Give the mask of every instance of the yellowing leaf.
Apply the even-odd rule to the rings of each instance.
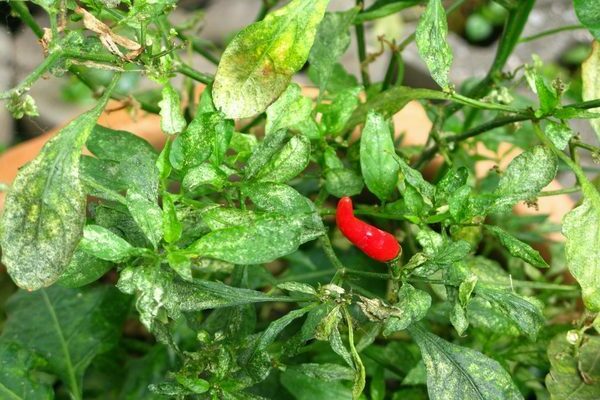
[[[221,59],[215,78],[213,89],[213,97],[215,106],[226,114],[228,118],[248,118],[263,112],[287,87],[293,74],[303,66],[307,59],[315,37],[317,27],[323,16],[329,0],[294,0],[287,5],[270,14],[266,18],[247,27],[240,32],[227,47]]]
[[[594,100],[600,98],[600,42],[594,41],[592,45],[592,52],[588,58],[582,63],[582,94],[583,100]],[[590,122],[600,140],[600,119],[591,119]],[[589,110],[591,111],[600,111],[600,108]]]

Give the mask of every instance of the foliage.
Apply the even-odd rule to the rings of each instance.
[[[447,41],[448,19],[463,2],[448,5],[440,0],[381,0],[330,13],[328,0],[264,1],[257,21],[240,30],[223,50],[196,37],[198,14],[177,26],[167,16],[177,5],[175,1],[84,0],[78,1],[33,1],[50,15],[50,28],[38,27],[25,2],[10,1],[11,10],[40,37],[47,58],[22,83],[0,96],[16,118],[38,113],[29,89],[42,75],[71,73],[101,97],[94,107],[64,127],[19,174],[8,193],[1,223],[2,261],[18,290],[0,275],[0,397],[10,399],[362,399],[600,399],[599,343],[600,323],[600,196],[597,183],[580,164],[580,151],[599,157],[600,147],[582,141],[570,125],[572,119],[588,119],[597,133],[599,125],[598,41],[592,40],[590,57],[582,65],[582,85],[565,90],[568,83],[548,73],[539,57],[512,71],[505,64],[519,42],[535,1],[497,0],[497,26],[503,25],[494,60],[486,77],[460,87],[450,78],[454,51]],[[355,195],[356,215],[394,234],[404,247],[400,257],[386,265],[369,260],[341,237],[332,219],[338,197]],[[368,64],[382,54],[366,55],[363,25],[411,7],[422,12],[416,30],[399,44],[392,38],[381,39],[391,61],[383,82],[372,82]],[[132,111],[158,114],[167,143],[158,150],[132,133],[98,125],[97,121],[111,97]],[[538,197],[580,193],[581,202],[565,216],[562,229],[567,242],[551,242],[546,234],[559,229],[543,216],[518,216],[512,210],[517,204],[535,206]],[[432,123],[428,141],[420,146],[403,147],[392,117],[412,100],[421,103]],[[409,87],[402,82],[402,51],[413,41],[439,90]],[[573,7],[583,26],[598,40],[600,5],[596,0],[574,0]],[[356,29],[361,77],[353,76],[340,64]],[[192,68],[182,48],[198,53],[218,66],[215,77]],[[125,90],[126,76],[142,73],[156,84],[149,92]],[[577,186],[556,191],[545,190],[560,171],[575,174]],[[496,150],[505,141],[519,154],[510,160],[488,158],[475,149]],[[315,94],[291,81],[307,63]],[[503,166],[482,172],[477,163],[491,160]]]

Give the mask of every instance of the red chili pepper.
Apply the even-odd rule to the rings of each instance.
[[[391,261],[401,254],[402,249],[395,237],[389,233],[370,225],[354,216],[352,201],[350,197],[342,197],[338,203],[336,214],[336,221],[339,228],[345,237],[367,255],[376,260],[383,262]]]

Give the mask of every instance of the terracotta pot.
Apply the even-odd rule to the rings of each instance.
[[[162,147],[166,138],[160,129],[160,118],[153,114],[141,114],[134,116],[121,107],[119,102],[110,102],[105,112],[100,117],[99,124],[114,129],[129,131],[144,138],[157,148]],[[395,136],[403,135],[403,145],[421,145],[425,143],[431,126],[424,109],[417,101],[410,103],[394,116]],[[15,177],[20,167],[35,157],[44,145],[61,128],[56,128],[38,137],[13,147],[0,155],[0,182],[10,184]],[[575,202],[567,195],[547,197],[539,197],[536,208],[530,208],[521,203],[515,207],[515,211],[520,214],[547,214],[552,222],[560,223],[564,215],[573,208]],[[511,159],[521,152],[517,149],[512,149],[508,143],[500,146],[497,154],[480,145],[474,152],[495,159],[500,159],[499,155],[503,154],[502,161],[498,166],[503,170]],[[492,161],[481,161],[476,164],[476,172],[479,177],[484,176],[496,164]],[[316,97],[317,91],[313,88],[303,88],[304,94],[310,97]],[[551,190],[561,189],[561,185],[557,181],[553,181],[546,189]],[[554,234],[549,237],[555,240],[562,240],[562,235]],[[432,166],[438,166],[441,162],[441,158],[432,160]],[[3,205],[5,193],[0,193],[0,210]],[[202,91],[204,87],[199,87],[198,96]]]

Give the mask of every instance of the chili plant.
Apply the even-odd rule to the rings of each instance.
[[[22,83],[0,96],[17,119],[38,112],[29,90],[41,76],[71,74],[92,90],[97,105],[65,126],[19,174],[8,191],[2,217],[2,264],[19,289],[6,300],[0,338],[0,397],[7,399],[141,399],[160,398],[263,399],[600,399],[600,319],[600,199],[596,167],[582,167],[581,153],[598,158],[600,148],[579,138],[570,120],[587,119],[600,138],[600,3],[595,0],[575,0],[573,6],[582,24],[522,37],[535,0],[497,0],[504,22],[489,72],[458,87],[449,77],[454,53],[447,41],[449,15],[459,9],[464,1],[380,0],[339,12],[327,12],[329,0],[264,0],[255,22],[239,31],[223,49],[200,38],[197,14],[178,25],[168,19],[176,1],[120,0],[34,0],[49,16],[49,27],[39,26],[24,1],[8,1],[13,13],[39,37],[45,59]],[[527,65],[511,70],[506,61],[520,43],[582,27],[590,31],[591,53],[581,68],[581,84],[571,86],[534,56]],[[108,103],[141,114],[158,113],[166,144],[158,150],[137,135],[97,124]],[[367,54],[364,26],[411,6],[422,12],[415,31],[404,38],[381,38],[382,52]],[[424,107],[432,123],[428,141],[418,146],[403,146],[391,118],[413,100]],[[518,216],[513,207],[567,192],[580,199],[558,227],[541,216]],[[413,41],[438,90],[405,86],[403,53]],[[500,143],[508,143],[520,153],[507,165],[477,174],[481,147],[496,150]],[[349,74],[340,62],[355,32],[361,76]],[[129,90],[122,80],[134,73],[155,82],[155,90]],[[189,54],[196,53],[218,66],[215,76],[194,69]],[[379,56],[391,60],[382,82],[370,76],[370,63]],[[576,177],[575,186],[550,191],[545,189],[559,172]],[[316,90],[312,95],[292,79],[305,65]],[[341,230],[375,261],[352,246],[335,225],[336,203],[350,195],[357,209],[346,198],[338,216]],[[550,240],[547,234],[561,229],[566,242]],[[383,237],[383,250],[371,241]],[[4,278],[5,294],[14,292]]]

